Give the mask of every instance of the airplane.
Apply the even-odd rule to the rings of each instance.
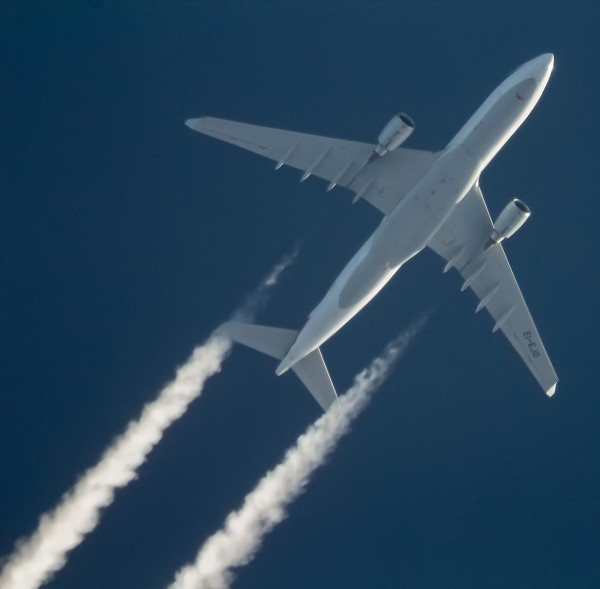
[[[353,201],[365,200],[384,214],[381,223],[345,267],[299,331],[258,325],[228,322],[219,330],[222,335],[273,357],[280,362],[275,371],[278,376],[292,369],[325,411],[337,401],[337,394],[319,348],[365,306],[406,262],[427,246],[445,260],[444,273],[455,268],[464,279],[461,291],[471,288],[479,300],[475,313],[486,308],[494,320],[493,332],[502,331],[549,397],[555,393],[558,379],[504,252],[502,242],[514,235],[531,215],[529,207],[520,199],[512,199],[493,223],[479,185],[481,173],[531,112],[545,89],[554,65],[554,54],[547,53],[530,60],[513,71],[488,97],[443,150],[435,152],[400,147],[415,129],[415,122],[405,113],[396,114],[383,129],[376,144],[342,140],[206,117],[186,120],[186,125],[193,130],[274,160],[276,170],[286,165],[302,170],[301,183],[312,175],[328,181],[327,192],[340,185],[355,193]]]

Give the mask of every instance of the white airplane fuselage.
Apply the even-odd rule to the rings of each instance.
[[[531,112],[545,88],[553,66],[553,54],[544,54],[526,63],[512,73],[485,101],[444,149],[432,167],[397,204],[344,268],[325,296],[312,312],[289,351],[276,370],[277,375],[283,373],[326,341],[364,307],[404,264],[424,248],[478,179],[482,171]]]

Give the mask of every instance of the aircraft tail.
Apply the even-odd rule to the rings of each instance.
[[[229,322],[220,327],[218,332],[237,342],[280,360],[285,357],[296,339],[298,332],[294,330],[233,322]],[[338,397],[319,348],[317,348],[291,367],[322,408],[326,410],[336,401]]]

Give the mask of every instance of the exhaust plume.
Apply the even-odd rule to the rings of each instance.
[[[219,372],[231,349],[232,341],[212,333],[205,343],[195,348],[187,362],[177,370],[174,380],[164,387],[155,400],[145,405],[139,418],[129,423],[126,429],[106,450],[97,464],[85,472],[73,488],[66,493],[54,509],[41,516],[37,530],[28,538],[18,541],[14,553],[8,557],[0,576],[0,589],[36,589],[49,580],[53,574],[65,565],[68,553],[82,542],[98,523],[102,510],[113,502],[116,491],[136,478],[138,469],[146,460],[151,450],[161,439],[166,429],[177,419],[183,415],[192,401],[199,397],[208,378]],[[293,263],[298,253],[297,246],[293,252],[282,259],[261,282],[255,291],[247,296],[234,315],[249,319],[264,306],[284,270]]]
[[[287,451],[281,463],[263,477],[254,490],[247,495],[240,509],[229,514],[222,529],[207,539],[199,551],[195,562],[180,569],[168,589],[228,589],[234,577],[232,569],[248,564],[257,553],[265,536],[286,517],[286,509],[305,489],[313,472],[326,461],[342,436],[347,434],[353,421],[365,407],[373,394],[388,376],[393,366],[425,323],[426,317],[410,327],[397,338],[387,345],[382,354],[356,376],[352,387],[298,439],[297,444]]]

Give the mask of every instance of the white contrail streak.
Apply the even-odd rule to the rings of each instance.
[[[201,394],[206,380],[218,372],[231,349],[231,341],[213,333],[204,344],[196,347],[187,362],[177,370],[174,380],[164,387],[155,400],[145,405],[139,418],[129,423],[126,430],[106,450],[96,465],[85,472],[75,486],[64,495],[57,507],[42,516],[37,529],[29,538],[19,541],[14,552],[8,559],[0,575],[0,589],[36,589],[51,578],[53,574],[65,565],[68,553],[82,542],[86,535],[96,527],[103,509],[112,503],[117,489],[123,487],[136,478],[138,469],[145,461],[153,447],[159,442],[168,426],[184,414],[190,403]],[[298,248],[283,258],[247,298],[235,314],[250,319],[264,303],[283,272],[296,259]]]
[[[233,321],[250,321],[259,313],[263,311],[265,307],[269,302],[273,287],[277,285],[284,271],[294,263],[300,252],[300,245],[296,245],[290,253],[283,256],[279,262],[275,264],[269,273],[264,278],[257,288],[247,296],[235,312],[233,316]]]
[[[385,348],[384,352],[356,377],[351,388],[299,438],[296,444],[287,451],[281,463],[263,477],[254,490],[247,495],[240,509],[229,514],[222,529],[207,539],[199,551],[195,562],[180,569],[168,589],[227,589],[233,580],[232,569],[249,563],[260,547],[264,537],[285,518],[287,506],[303,492],[313,472],[324,463],[342,436],[348,432],[353,421],[365,407],[372,395],[387,377],[392,367],[424,324],[425,318],[405,331]]]

